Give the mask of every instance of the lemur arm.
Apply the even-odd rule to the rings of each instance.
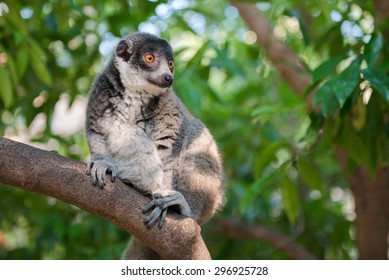
[[[104,180],[104,176],[106,173],[111,174],[111,181],[114,181],[117,175],[115,166],[113,165],[113,161],[108,150],[106,140],[101,130],[101,125],[102,117],[109,104],[109,94],[107,90],[98,91],[95,85],[92,90],[87,109],[86,132],[88,143],[91,153],[91,157],[90,161],[87,165],[86,173],[91,176],[92,185],[96,185],[101,188],[105,186]]]
[[[92,131],[87,131],[87,137],[91,152],[91,159],[87,165],[86,173],[91,176],[92,184],[97,186],[103,188],[105,184],[104,181],[104,176],[106,173],[111,174],[111,181],[113,182],[116,178],[117,174],[116,169],[108,152],[105,141],[103,136],[97,133]]]

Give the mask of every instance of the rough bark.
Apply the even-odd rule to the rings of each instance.
[[[292,238],[288,237],[264,227],[260,225],[247,225],[229,220],[221,219],[217,221],[221,232],[224,234],[233,238],[244,239],[249,239],[254,240],[263,241],[270,244],[284,252],[293,259],[300,260],[312,260],[316,258],[304,248],[295,242]]]
[[[347,153],[344,150],[338,149],[336,154],[338,159],[341,164],[344,173],[354,195],[356,218],[355,224],[357,236],[357,246],[359,250],[359,259],[387,259],[387,253],[388,249],[387,242],[389,214],[389,169],[386,167],[378,167],[376,174],[377,181],[372,180],[365,167],[361,166],[357,167],[353,172],[347,171],[348,161]]]
[[[371,178],[364,167],[360,166],[350,173],[348,170],[347,152],[336,146],[335,153],[341,165],[345,177],[353,193],[355,202],[356,222],[356,235],[359,254],[359,259],[387,259],[388,242],[389,210],[389,169],[382,166],[378,167],[375,180]],[[270,24],[265,16],[258,10],[254,4],[231,2],[239,11],[242,18],[257,36],[259,46],[267,52],[269,58],[283,78],[290,84],[297,94],[301,94],[310,86],[311,80],[308,73],[301,65],[298,61],[298,57],[284,44],[276,39],[274,35]],[[389,17],[388,1],[384,0],[373,0],[376,10],[376,26]],[[307,99],[306,103],[309,108],[311,103]],[[307,98],[311,98],[311,94]]]
[[[155,226],[148,230],[143,223],[144,215],[140,212],[150,200],[118,180],[111,184],[107,178],[108,183],[103,190],[93,186],[85,172],[86,165],[82,163],[63,157],[54,152],[42,150],[1,137],[0,142],[0,182],[9,185],[50,196],[74,205],[89,212],[94,213],[124,229],[138,238],[165,259],[210,259],[210,255],[200,235],[200,226],[192,219],[179,217],[179,215],[172,213],[168,214],[163,228],[159,229]]]
[[[378,27],[388,19],[389,13],[389,1],[385,0],[373,0],[373,6],[374,4],[376,14],[375,15],[375,23],[376,27]],[[388,37],[388,33],[384,31],[383,35],[387,42]],[[387,29],[388,29],[387,25],[386,28]]]

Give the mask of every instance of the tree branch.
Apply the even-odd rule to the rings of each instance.
[[[219,219],[218,223],[220,230],[224,234],[234,238],[245,239],[249,239],[260,240],[266,242],[283,251],[293,259],[302,260],[308,260],[315,259],[315,257],[305,249],[298,244],[294,242],[292,238],[288,237],[264,227],[260,225],[247,225],[239,223],[224,219]]]
[[[372,2],[374,6],[375,10],[375,22],[376,28],[380,26],[382,24],[388,19],[389,13],[389,1],[385,0],[373,0]],[[382,32],[385,39],[385,42],[388,38],[388,32]],[[388,26],[386,24],[383,31],[387,31],[388,30]]]
[[[155,226],[148,230],[143,223],[144,215],[140,211],[149,202],[148,198],[118,180],[112,183],[107,179],[104,191],[91,185],[90,177],[85,174],[85,164],[63,157],[54,152],[42,150],[1,137],[0,142],[0,182],[30,191],[47,195],[77,206],[82,209],[98,215],[122,228],[136,237],[165,259],[210,259],[210,255],[200,235],[200,227],[193,219],[180,217],[173,213],[167,215],[164,227],[160,229]]]

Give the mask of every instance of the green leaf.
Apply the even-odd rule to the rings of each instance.
[[[18,71],[18,74],[19,78],[23,77],[24,73],[25,74],[28,64],[28,60],[29,56],[27,47],[24,45],[23,45],[19,48],[16,59],[16,63]]]
[[[12,86],[10,78],[7,72],[4,68],[0,67],[0,82],[1,80],[0,87],[0,96],[3,102],[5,108],[9,108],[12,104],[13,100],[13,97]]]
[[[19,76],[17,71],[15,62],[13,58],[10,53],[7,52],[7,60],[8,68],[11,74],[11,76],[15,84],[18,84],[19,80]]]
[[[214,48],[217,54],[217,56],[211,60],[210,65],[212,67],[222,68],[234,76],[238,76],[245,77],[245,72],[241,65],[235,62],[237,61],[230,59],[229,54],[228,56],[228,51],[227,47],[226,47],[222,49],[220,48]]]
[[[347,99],[352,93],[359,83],[360,71],[359,69],[361,61],[360,57],[358,57],[343,71],[338,75],[333,78],[331,82],[331,86],[338,100],[341,107],[342,107]]]
[[[46,67],[47,59],[46,54],[42,48],[39,45],[33,38],[28,38],[27,42],[29,47],[29,51],[31,60],[32,67],[35,73],[39,79],[47,85],[50,86],[52,85],[52,78],[47,66]]]
[[[6,13],[4,17],[14,28],[14,30],[16,30],[24,35],[28,34],[29,29],[27,24],[25,20],[21,17],[20,12],[19,12],[21,8],[19,3],[16,2],[18,1],[9,1],[8,6],[9,4],[9,13]]]
[[[239,209],[240,213],[246,213],[249,208],[251,207],[258,196],[263,189],[266,189],[266,186],[270,183],[272,178],[274,174],[274,171],[273,173],[267,176],[263,176],[255,181],[245,192],[244,196],[242,198],[239,203]]]
[[[192,80],[187,80],[189,81],[184,81],[176,84],[176,86],[178,90],[179,95],[182,100],[190,109],[195,115],[200,114],[202,104],[202,100],[201,95],[202,90],[199,85]]]
[[[375,33],[371,38],[369,42],[365,47],[364,52],[364,58],[366,61],[369,67],[371,67],[375,65],[380,55],[383,48],[384,43],[382,34],[380,33]]]
[[[313,100],[313,104],[316,105],[322,102],[322,111],[324,116],[327,117],[331,115],[337,108],[341,108],[357,86],[359,81],[359,77],[360,73],[359,68],[362,58],[358,57],[343,71],[338,75],[331,78],[320,87],[316,93]]]
[[[319,171],[307,163],[303,161],[299,160],[297,163],[297,167],[300,175],[303,181],[309,186],[313,189],[321,191],[323,190],[323,184],[321,176]]]
[[[30,51],[37,56],[44,62],[46,62],[46,54],[39,45],[34,39],[30,37],[30,38],[27,39],[27,41],[29,48]]]
[[[285,211],[289,221],[291,224],[295,224],[298,216],[298,212],[300,207],[300,202],[298,194],[297,187],[289,177],[286,173],[281,183],[281,198],[284,208]]]
[[[364,143],[362,135],[356,131],[353,127],[351,123],[347,122],[343,127],[343,128],[340,133],[339,138],[340,143],[347,151],[350,157],[354,162],[358,164],[362,164],[365,160],[366,159],[366,155],[368,152]]]
[[[51,86],[52,82],[51,76],[49,71],[48,70],[48,69],[40,57],[35,54],[34,52],[30,51],[30,55],[32,66],[33,69],[38,78],[47,85],[50,86]]]
[[[321,81],[335,72],[336,68],[336,67],[343,58],[343,56],[335,56],[326,61],[316,68],[312,73],[313,79],[313,83],[315,84]]]
[[[213,101],[220,103],[222,103],[222,100],[218,94],[218,93],[215,92],[206,80],[201,78],[198,76],[196,76],[195,82],[200,86],[202,87],[202,92],[206,93]]]
[[[256,109],[252,112],[252,117],[263,114],[277,114],[281,112],[284,107],[285,106],[281,103],[273,103],[271,104],[265,104]]]
[[[304,16],[302,16],[298,10],[293,8],[291,8],[287,10],[288,14],[289,14],[294,17],[298,20],[301,33],[303,36],[304,43],[305,45],[309,45],[311,40],[310,38],[310,34],[309,29],[305,21]]]
[[[194,56],[188,61],[187,66],[194,66],[199,67],[206,51],[210,48],[210,45],[208,43],[204,43],[198,50]]]
[[[363,75],[364,77],[371,85],[374,88],[380,93],[381,93],[384,98],[388,101],[389,101],[389,77],[382,71],[376,68],[369,67],[367,68],[362,70]]]
[[[381,96],[378,94],[372,94],[366,107],[366,125],[364,130],[362,131],[363,135],[364,142],[366,146],[366,158],[364,162],[369,173],[371,178],[375,179],[377,168],[378,165],[383,162],[387,162],[386,158],[385,151],[388,146],[387,138],[387,127],[385,123],[385,118],[386,112],[383,110],[376,109],[381,107],[383,102]]]
[[[261,174],[266,167],[268,165],[272,162],[275,157],[276,152],[280,149],[284,147],[289,148],[288,144],[284,142],[277,142],[270,144],[266,147],[263,150],[260,155],[256,159],[254,168],[256,177],[260,177]]]
[[[182,80],[191,79],[191,77],[195,76],[197,71],[199,70],[201,64],[201,60],[203,59],[204,54],[207,50],[209,48],[209,44],[203,44],[198,50],[190,60],[185,64],[183,68],[180,72],[178,81]]]
[[[313,103],[315,106],[320,103],[322,103],[322,107],[321,110],[323,114],[325,117],[329,117],[338,107],[339,109],[339,104],[331,85],[330,86],[330,81],[328,81],[322,85],[315,94],[313,99]]]
[[[379,155],[379,148],[377,144],[377,138],[373,137],[372,135],[368,135],[366,138],[366,146],[369,152],[367,153],[366,154],[366,159],[365,164],[370,177],[374,180],[376,178],[378,162],[379,158],[378,153]]]

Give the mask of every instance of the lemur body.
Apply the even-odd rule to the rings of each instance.
[[[91,159],[86,172],[91,175],[93,184],[104,187],[104,173],[110,173],[113,181],[117,177],[144,194],[151,195],[152,201],[144,210],[147,215],[144,221],[149,228],[158,222],[158,227],[162,226],[168,208],[173,208],[183,215],[194,218],[200,225],[212,217],[223,201],[223,174],[221,160],[215,141],[205,126],[191,115],[172,90],[174,64],[172,50],[169,44],[164,40],[146,33],[135,33],[123,39],[118,45],[112,59],[102,74],[97,77],[90,92],[87,113],[86,133],[91,153]],[[147,248],[134,237],[124,257],[133,259],[160,258],[154,252]]]

